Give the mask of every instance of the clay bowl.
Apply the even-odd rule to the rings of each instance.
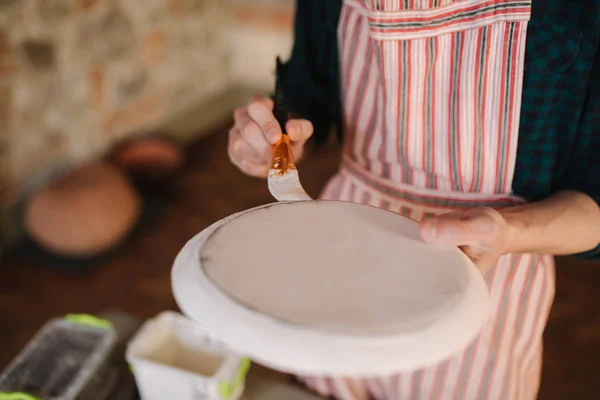
[[[64,256],[81,257],[93,257],[113,247],[126,237],[138,220],[141,210],[141,199],[126,177],[115,167],[103,162],[95,162],[77,168],[54,181],[34,195],[26,207],[24,215],[25,228],[30,238],[47,250]]]
[[[173,141],[164,137],[154,136],[144,136],[130,139],[117,146],[110,158],[113,163],[120,168],[136,175],[154,179],[158,179],[163,178],[172,174],[182,165],[184,159],[182,149]]]

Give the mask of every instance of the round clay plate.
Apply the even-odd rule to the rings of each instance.
[[[419,239],[417,223],[393,213],[365,205],[330,201],[302,201],[270,204],[237,214],[216,223],[189,241],[177,257],[172,273],[173,290],[180,308],[192,319],[202,324],[233,349],[265,365],[290,373],[317,375],[378,375],[419,368],[441,361],[464,349],[476,336],[487,317],[488,291],[483,278],[467,257],[458,248],[427,245]]]

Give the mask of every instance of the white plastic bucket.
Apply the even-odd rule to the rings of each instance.
[[[177,313],[171,312],[164,312],[144,324],[128,344],[126,357],[132,368],[142,400],[162,400],[166,399],[189,400],[238,400],[243,393],[245,377],[250,364],[249,360],[230,351],[222,343],[213,339],[208,331],[200,325]]]

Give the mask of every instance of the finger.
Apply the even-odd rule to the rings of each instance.
[[[292,143],[291,147],[293,156],[296,163],[300,161],[302,158],[304,151],[304,147],[305,143],[301,143],[295,142],[296,143]]]
[[[232,129],[229,138],[228,151],[229,157],[233,164],[237,166],[242,172],[248,175],[256,177],[265,178],[268,174],[269,166],[266,164],[255,163],[250,159],[244,157],[243,159],[237,143],[244,142],[238,129]]]
[[[303,119],[295,119],[289,120],[286,124],[286,130],[292,142],[296,142],[303,143],[309,139],[313,133],[314,129],[313,125],[310,121]]]
[[[472,246],[468,246],[464,245],[466,246],[459,246],[460,250],[472,260],[476,265],[481,262],[482,258],[486,256],[485,255],[479,248]]]
[[[260,95],[256,95],[258,96],[254,96],[251,102],[251,103],[256,102],[263,104],[267,109],[272,110],[273,110],[274,106],[273,100],[270,98],[266,96]]]
[[[230,138],[229,151],[231,155],[232,160],[242,160],[247,159],[252,162],[256,164],[265,164],[270,160],[263,156],[253,147],[247,142],[243,139],[239,130],[235,129],[230,134]]]
[[[494,255],[495,254],[482,252],[481,250],[474,247],[468,246],[460,246],[461,251],[467,255],[476,266],[481,273],[485,276],[488,271],[495,263],[496,259]]]
[[[246,174],[254,177],[261,178],[267,178],[269,170],[269,166],[265,164],[259,165],[245,159],[240,161],[239,168]]]
[[[231,129],[229,133],[228,146],[227,151],[230,161],[239,168],[239,161],[240,161],[239,157],[237,157],[236,153],[236,149],[234,149],[234,143],[239,140],[241,140],[239,129],[235,128],[235,126]]]
[[[245,107],[237,107],[234,111],[234,128],[242,128],[245,122],[249,117],[247,113],[247,108]]]
[[[237,120],[236,127],[239,131],[242,138],[261,155],[262,158],[269,159],[272,155],[273,147],[268,141],[258,124],[251,118],[247,112],[239,113]]]
[[[456,215],[450,215],[446,216],[442,215],[430,219],[422,223],[420,227],[420,233],[421,237],[426,243],[443,245],[462,246],[477,244],[479,236],[477,233],[479,229],[474,229],[476,221],[471,219],[461,219]]]
[[[271,144],[275,144],[280,140],[282,133],[279,124],[273,115],[272,108],[268,108],[263,102],[253,102],[248,105],[247,110],[249,117],[257,123],[264,135]]]

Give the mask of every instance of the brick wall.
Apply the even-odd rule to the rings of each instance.
[[[288,55],[292,40],[293,0],[0,0],[0,226],[7,207],[23,200],[23,195],[63,168],[101,155],[113,144],[126,136],[160,127],[186,110],[194,110],[233,86],[249,86],[267,90],[271,86],[275,54]]]
[[[285,60],[291,51],[293,40],[292,30],[293,26],[293,2],[286,0],[257,0],[253,1],[243,0],[230,0],[231,10],[228,14],[234,22],[226,32],[231,44],[232,52],[231,72],[233,79],[242,82],[250,82],[254,85],[261,88],[272,88],[273,82],[273,72],[275,65],[275,56],[279,55]]]
[[[228,80],[227,56],[230,50],[225,44],[223,11],[211,0],[23,0],[0,8],[0,13],[12,15],[4,19],[0,28],[0,139],[2,186],[1,193],[5,196],[19,192],[17,188],[30,177],[61,164],[70,164],[96,156],[116,141],[127,135],[157,127],[172,114],[223,88]]]

